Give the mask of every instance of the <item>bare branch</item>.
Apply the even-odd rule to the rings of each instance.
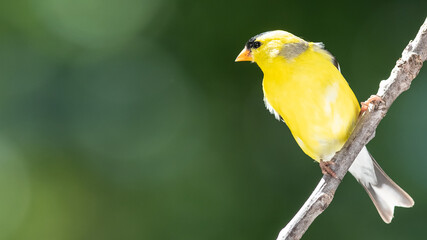
[[[412,81],[417,75],[427,57],[427,17],[415,39],[409,43],[402,53],[402,57],[397,61],[395,66],[392,71],[390,77],[386,80],[381,81],[377,95],[381,97],[385,102],[379,104],[376,108],[366,112],[358,121],[354,130],[346,143],[340,151],[336,154],[332,160],[335,161],[334,170],[339,179],[343,179],[349,168],[358,154],[374,135],[376,128],[387,112],[391,105],[400,94],[408,89]],[[324,175],[311,195],[294,217],[280,232],[277,240],[289,240],[300,239],[305,232],[317,216],[318,216],[328,207],[332,200],[336,190],[340,183],[340,180]]]

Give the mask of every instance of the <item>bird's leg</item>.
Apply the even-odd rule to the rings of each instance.
[[[364,102],[361,102],[361,108],[359,116],[360,116],[365,112],[368,110],[369,112],[369,104],[374,103],[374,104],[378,104],[380,102],[385,103],[383,99],[382,101],[382,98],[376,95],[371,95],[369,99]]]
[[[320,169],[321,167],[322,174],[326,174],[329,175],[334,178],[338,179],[337,175],[336,174],[330,167],[330,165],[334,165],[336,163],[332,161],[326,161],[320,160],[319,163]]]

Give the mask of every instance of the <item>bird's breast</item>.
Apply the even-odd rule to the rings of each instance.
[[[329,160],[330,156],[340,149],[347,139],[353,128],[359,112],[359,106],[356,98],[347,83],[338,70],[331,64],[324,64],[324,66],[318,65],[284,67],[274,70],[270,73],[264,72],[264,77],[263,86],[265,98],[268,103],[283,119],[290,129],[297,142],[306,154],[316,160]]]

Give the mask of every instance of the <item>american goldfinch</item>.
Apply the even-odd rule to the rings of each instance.
[[[279,120],[283,120],[289,128],[294,138],[303,151],[314,160],[319,162],[324,173],[334,174],[328,166],[335,153],[340,150],[352,132],[359,115],[360,109],[358,102],[353,92],[340,72],[340,68],[336,60],[324,47],[322,43],[308,42],[286,31],[277,30],[259,34],[249,39],[244,48],[235,60],[256,62],[264,74],[263,84],[264,102],[267,109]],[[390,223],[393,217],[395,206],[406,207],[412,207],[414,203],[413,199],[386,174],[370,154],[365,146],[356,158],[349,171],[365,189],[371,198],[384,222]]]

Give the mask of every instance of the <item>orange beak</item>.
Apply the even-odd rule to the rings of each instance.
[[[235,62],[248,61],[254,61],[253,58],[252,53],[245,47],[240,53],[235,60]]]

